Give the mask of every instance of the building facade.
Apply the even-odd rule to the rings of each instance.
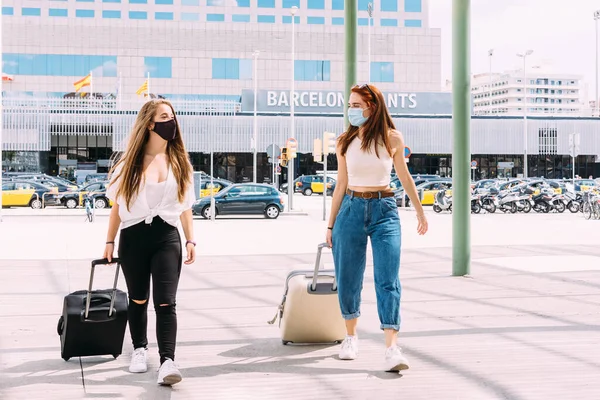
[[[91,74],[91,83],[76,94],[87,93],[110,98],[134,99],[145,81],[149,76],[149,92],[171,99],[240,101],[242,90],[252,89],[256,83],[261,89],[278,90],[290,89],[293,76],[297,90],[340,90],[344,84],[344,0],[72,0],[58,1],[36,0],[5,0],[2,5],[3,19],[3,70],[12,80],[4,82],[4,95],[8,97],[52,97],[75,96],[74,83]],[[371,62],[368,66],[368,0],[358,0],[358,81],[372,82],[387,91],[436,92],[440,89],[441,50],[440,29],[428,28],[428,0],[377,0],[371,23]],[[294,66],[292,76],[292,23],[291,8],[298,7],[294,22],[295,37]]]
[[[528,69],[525,77],[522,70],[509,71],[502,73],[488,73],[474,75],[472,82],[473,104],[473,112],[477,115],[493,115],[522,116],[525,112],[529,115],[551,115],[590,116],[591,109],[585,105],[582,94],[582,77],[578,75],[549,73],[539,68]]]

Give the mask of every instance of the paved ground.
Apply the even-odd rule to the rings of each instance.
[[[401,342],[413,364],[402,375],[380,372],[384,348],[378,326],[371,270],[367,269],[360,326],[361,358],[353,363],[337,360],[337,346],[282,346],[277,327],[266,323],[275,313],[287,271],[312,263],[314,250],[323,233],[319,198],[297,200],[309,216],[282,217],[275,221],[256,219],[197,220],[195,229],[202,243],[197,263],[184,269],[178,301],[179,329],[177,360],[186,379],[172,389],[155,386],[157,362],[152,313],[150,323],[151,370],[145,375],[131,375],[126,370],[131,350],[126,342],[123,355],[116,360],[106,356],[62,361],[56,327],[64,294],[86,286],[89,260],[101,254],[107,219],[100,216],[94,224],[85,223],[81,217],[32,217],[8,209],[0,230],[0,399],[71,399],[94,398],[121,399],[293,399],[297,398],[332,399],[498,399],[527,400],[552,398],[597,400],[600,396],[600,352],[600,249],[597,232],[600,221],[586,221],[579,215],[473,215],[473,253],[472,276],[464,278],[451,277],[451,215],[430,215],[431,234],[419,239],[414,233],[414,214],[402,211],[403,231],[402,279],[403,283],[403,323]],[[112,271],[103,270],[96,279],[101,287],[110,285]],[[331,255],[325,254],[326,267],[331,265]]]

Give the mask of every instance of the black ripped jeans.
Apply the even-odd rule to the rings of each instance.
[[[174,361],[177,330],[176,295],[182,264],[182,247],[180,234],[177,228],[167,223],[159,217],[155,217],[150,225],[143,221],[135,225],[121,230],[118,251],[129,294],[128,322],[134,348],[146,347],[148,343],[147,336],[147,313],[151,276],[153,287],[153,301],[156,314],[156,331],[161,365],[167,357]],[[146,300],[145,304],[138,304],[132,300]]]

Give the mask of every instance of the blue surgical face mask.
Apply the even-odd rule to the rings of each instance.
[[[349,122],[352,126],[359,127],[365,123],[367,121],[368,117],[364,117],[363,114],[364,109],[358,108],[349,108],[348,111],[348,116]]]

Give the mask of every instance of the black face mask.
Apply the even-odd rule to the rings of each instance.
[[[168,121],[162,122],[154,122],[155,125],[153,131],[157,133],[163,140],[169,141],[175,139],[177,130],[177,126],[175,120],[173,119]]]

